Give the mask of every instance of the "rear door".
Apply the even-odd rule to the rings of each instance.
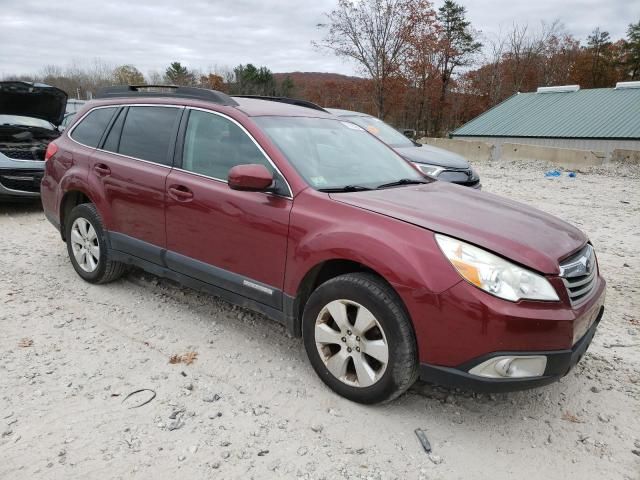
[[[184,107],[157,105],[141,105],[122,108],[112,123],[102,145],[93,155],[89,174],[99,186],[107,206],[108,213],[103,215],[108,230],[112,248],[129,253],[145,260],[161,264],[161,252],[166,246],[165,219],[165,183],[171,168],[177,130]]]
[[[173,168],[167,180],[167,250],[166,260],[169,267],[184,274],[215,285],[281,310],[289,219],[292,202],[290,195],[275,195],[269,193],[238,191],[228,188],[227,179],[229,169],[238,164],[262,164],[272,171],[283,186],[286,182],[259,146],[237,122],[221,114],[195,109],[188,109],[188,119],[180,141],[184,143],[180,168]]]

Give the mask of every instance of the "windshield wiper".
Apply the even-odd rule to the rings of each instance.
[[[337,187],[321,188],[317,191],[328,193],[349,192],[365,191],[372,190],[372,188],[360,185],[344,185],[346,186]]]
[[[425,180],[417,179],[404,178],[399,180],[379,185],[377,188],[378,189],[386,188],[390,187],[406,185],[415,184],[422,184],[431,183]]]

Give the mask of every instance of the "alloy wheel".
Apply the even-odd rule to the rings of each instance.
[[[88,273],[94,272],[98,266],[100,255],[100,248],[96,232],[94,228],[89,221],[79,216],[72,224],[70,238],[73,254],[77,263],[81,269]]]
[[[332,301],[321,310],[316,320],[314,330],[315,343],[321,358],[329,372],[335,377],[347,385],[364,388],[373,385],[384,375],[389,359],[389,350],[387,341],[381,325],[371,312],[363,306],[350,300],[341,299]]]

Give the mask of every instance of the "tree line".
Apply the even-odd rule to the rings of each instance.
[[[257,67],[252,64],[239,65],[232,69],[224,67],[215,67],[206,73],[196,69],[191,69],[177,61],[171,62],[163,72],[151,71],[145,76],[135,65],[127,64],[114,67],[95,59],[91,64],[82,66],[74,65],[63,67],[48,64],[36,75],[6,75],[3,80],[17,80],[42,82],[62,89],[71,97],[82,99],[91,99],[97,90],[106,86],[119,85],[166,85],[191,86],[219,90],[231,94],[238,94],[276,96],[288,96],[293,94],[294,88],[292,80],[287,76],[281,79],[276,77],[266,66]]]
[[[326,14],[326,22],[318,26],[323,32],[323,39],[314,46],[351,60],[359,67],[359,77],[330,74],[292,72],[288,74],[273,73],[267,66],[241,65],[232,68],[215,66],[205,71],[189,68],[178,61],[171,62],[163,71],[141,72],[133,65],[110,66],[98,60],[88,65],[63,67],[52,65],[46,66],[36,75],[15,75],[4,78],[43,82],[63,89],[72,97],[87,99],[101,87],[119,84],[170,84],[204,87],[239,94],[301,97],[324,106],[362,111],[383,118],[398,127],[411,128],[430,136],[442,136],[517,92],[533,91],[540,86],[578,84],[583,88],[613,87],[617,81],[640,80],[640,21],[629,24],[625,38],[613,40],[606,30],[597,27],[584,42],[576,38],[558,21],[536,25],[517,23],[496,35],[486,35],[474,28],[463,5],[452,0],[446,0],[437,10],[429,0],[338,0],[336,8]]]
[[[462,4],[447,0],[436,10],[430,0],[338,0],[337,8],[326,14],[326,23],[319,25],[326,35],[317,46],[354,61],[369,80],[369,95],[373,104],[370,112],[404,127],[412,127],[433,136],[443,135],[482,112],[518,92],[533,91],[539,86],[578,84],[583,88],[612,87],[619,81],[640,80],[640,22],[629,24],[626,38],[613,40],[607,31],[596,28],[583,43],[568,32],[559,21],[532,26],[524,23],[514,23],[510,29],[494,36],[487,36],[473,27]]]

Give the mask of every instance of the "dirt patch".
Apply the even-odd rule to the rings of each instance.
[[[287,337],[282,327],[257,315],[216,299],[137,271],[106,287],[84,283],[71,269],[63,243],[36,206],[0,206],[0,449],[0,478],[212,478],[284,478],[449,479],[575,478],[640,479],[640,195],[638,170],[624,166],[601,167],[575,177],[544,178],[545,166],[530,163],[506,164],[493,163],[476,164],[486,190],[517,199],[559,216],[585,230],[594,243],[601,268],[608,282],[607,309],[593,344],[583,360],[562,382],[537,390],[497,395],[474,395],[420,384],[390,405],[367,407],[349,403],[325,388],[307,363],[301,341]],[[433,452],[427,455],[414,432],[418,427],[425,432]],[[197,351],[197,361],[170,363],[170,357]]]

